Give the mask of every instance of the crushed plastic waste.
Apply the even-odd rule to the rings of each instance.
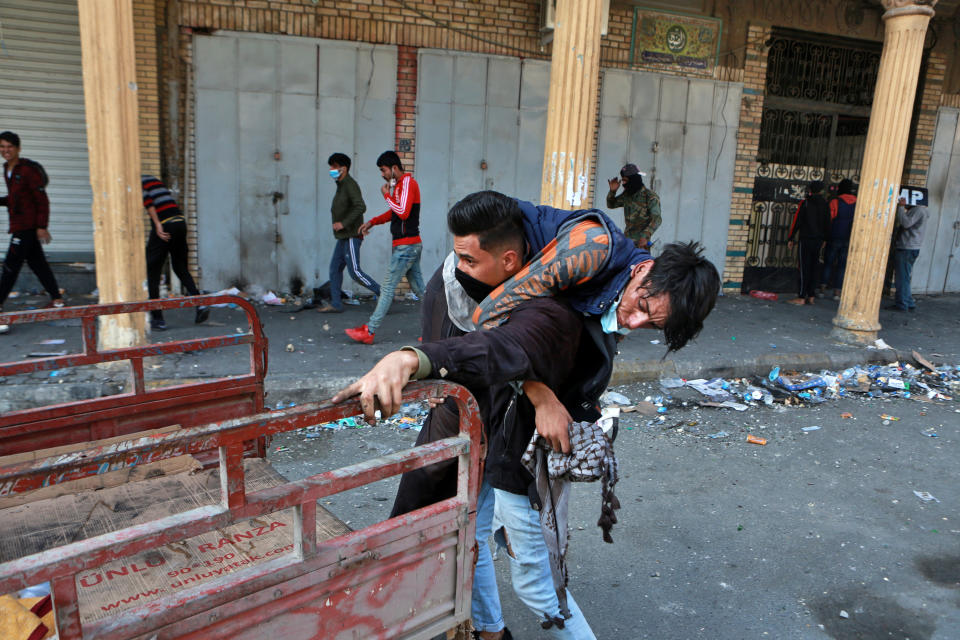
[[[759,299],[774,301],[778,300],[778,294],[771,292],[759,290],[751,290],[749,293],[750,296]]]
[[[813,425],[811,426],[804,427],[803,426],[802,431],[806,432],[810,432],[818,430],[822,429],[821,428],[821,427],[817,425]]]
[[[939,503],[941,501],[935,497],[927,491],[920,491],[914,490],[913,493],[921,500],[925,502],[929,502],[934,501]]]
[[[242,296],[241,292],[238,288],[234,287],[230,287],[230,288],[219,291],[214,295],[227,295]],[[213,307],[235,307],[236,305],[232,303],[219,303],[221,304],[210,305]]]
[[[284,304],[284,300],[271,291],[268,291],[259,298],[261,302],[267,305],[279,306]]]
[[[730,434],[725,431],[720,431],[715,433],[706,435],[708,438],[715,439],[726,437],[730,436],[728,435]]]
[[[387,425],[406,430],[420,431],[426,417],[429,412],[429,408],[426,403],[408,403],[403,405],[398,413],[385,420],[380,421],[380,425]],[[304,428],[296,431],[306,439],[313,439],[321,437],[321,431],[338,431],[348,429],[357,429],[370,427],[367,423],[357,417],[347,417],[332,422],[324,423]]]
[[[619,405],[623,406],[632,404],[629,398],[622,394],[614,391],[609,390],[602,394],[600,399],[601,405]]]
[[[882,365],[858,365],[839,372],[824,370],[817,372],[782,371],[780,367],[773,367],[767,375],[747,378],[726,379],[722,378],[702,379],[664,378],[659,381],[665,395],[653,399],[659,413],[677,404],[672,395],[687,386],[704,396],[699,406],[718,408],[732,408],[740,411],[763,405],[782,411],[785,405],[817,404],[843,397],[854,396],[883,399],[901,398],[925,401],[952,401],[960,392],[960,365],[934,365],[916,354],[914,357],[919,366],[903,361]],[[629,404],[629,400],[609,390],[601,399],[605,404]],[[888,424],[899,419],[883,413],[880,418]],[[842,419],[854,418],[850,412],[840,413]]]

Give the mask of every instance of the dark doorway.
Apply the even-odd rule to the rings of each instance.
[[[830,187],[846,177],[858,183],[881,51],[880,43],[833,37],[829,38],[792,30],[775,30],[770,40],[765,94],[753,194],[753,211],[750,222],[742,290],[793,291],[796,283],[796,254],[786,246],[794,212],[806,193],[807,183],[821,179]]]

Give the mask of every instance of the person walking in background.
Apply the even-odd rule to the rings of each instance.
[[[826,251],[822,276],[822,286],[825,289],[832,286],[834,300],[839,300],[842,287],[852,228],[854,217],[856,198],[854,194],[855,186],[852,180],[844,178],[837,186],[837,197],[829,202],[830,216],[831,220],[829,238]]]
[[[788,239],[788,247],[792,250],[795,236],[799,238],[798,266],[800,274],[799,297],[786,301],[793,305],[814,304],[817,285],[817,274],[820,254],[829,232],[830,220],[829,206],[823,196],[824,183],[820,180],[809,183],[807,198],[800,203],[794,215]]]
[[[42,245],[50,242],[52,238],[47,228],[49,220],[49,200],[45,191],[48,181],[47,174],[40,164],[29,159],[20,157],[20,137],[11,131],[5,131],[0,134],[0,157],[4,159],[3,172],[7,195],[0,197],[0,205],[8,208],[10,243],[4,259],[0,281],[0,310],[12,290],[24,262],[29,266],[51,298],[51,307],[63,307],[64,303],[55,277],[46,259]],[[9,325],[0,324],[0,334],[9,333]]]
[[[621,185],[621,179],[613,178],[608,181],[609,189],[606,200],[607,208],[613,209],[622,207],[624,211],[625,226],[624,233],[627,237],[634,241],[637,247],[645,249],[651,245],[651,238],[662,222],[659,198],[657,194],[645,186],[643,180],[644,174],[633,164],[627,164],[620,171],[624,191],[618,196],[617,191]]]
[[[922,205],[907,207],[905,198],[900,198],[896,216],[899,229],[894,245],[894,268],[896,295],[894,304],[886,308],[890,310],[903,311],[915,311],[916,305],[911,290],[912,269],[922,245],[926,221],[928,217],[928,208]]]
[[[365,236],[373,226],[389,222],[392,238],[392,253],[388,274],[381,291],[375,310],[366,324],[345,330],[351,339],[364,344],[372,344],[376,332],[390,308],[396,288],[402,278],[406,276],[410,286],[416,296],[422,298],[425,288],[420,266],[422,243],[419,233],[420,203],[420,191],[417,183],[409,172],[404,172],[399,156],[391,149],[381,154],[377,160],[377,165],[386,183],[380,188],[389,210],[361,225],[360,233]]]
[[[167,187],[156,176],[142,175],[143,205],[150,217],[152,226],[146,249],[146,259],[148,294],[150,299],[158,299],[161,295],[159,289],[162,270],[166,259],[169,254],[172,269],[190,296],[201,295],[188,268],[187,228],[185,218]],[[150,310],[150,326],[153,331],[162,331],[168,329],[161,309]],[[200,324],[208,319],[210,311],[207,306],[198,306],[195,313],[195,323]]]
[[[331,207],[332,225],[336,243],[329,267],[330,295],[330,304],[324,304],[318,307],[317,311],[322,313],[343,312],[342,291],[343,269],[347,268],[353,280],[373,292],[376,297],[382,293],[378,284],[360,268],[360,251],[362,240],[360,232],[366,207],[358,184],[349,173],[352,160],[344,153],[334,153],[328,158],[329,174],[336,182],[336,190]]]

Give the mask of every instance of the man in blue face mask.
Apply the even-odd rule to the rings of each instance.
[[[343,311],[343,307],[341,291],[344,266],[348,269],[351,277],[358,283],[373,292],[376,297],[380,295],[380,285],[360,268],[360,250],[362,239],[360,228],[363,223],[363,215],[366,209],[359,186],[349,174],[351,163],[350,157],[342,153],[333,153],[329,159],[329,175],[337,184],[336,190],[331,206],[332,224],[336,242],[329,268],[329,275],[331,299],[330,303],[319,306],[317,310],[322,313],[338,313]]]

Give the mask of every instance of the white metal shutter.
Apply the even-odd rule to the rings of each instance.
[[[77,0],[1,0],[0,9],[0,130],[11,130],[21,137],[21,155],[42,163],[50,177],[48,192],[51,203],[50,231],[54,239],[46,250],[52,261],[93,261],[92,197],[89,179]],[[0,233],[6,232],[6,216],[0,212]]]

